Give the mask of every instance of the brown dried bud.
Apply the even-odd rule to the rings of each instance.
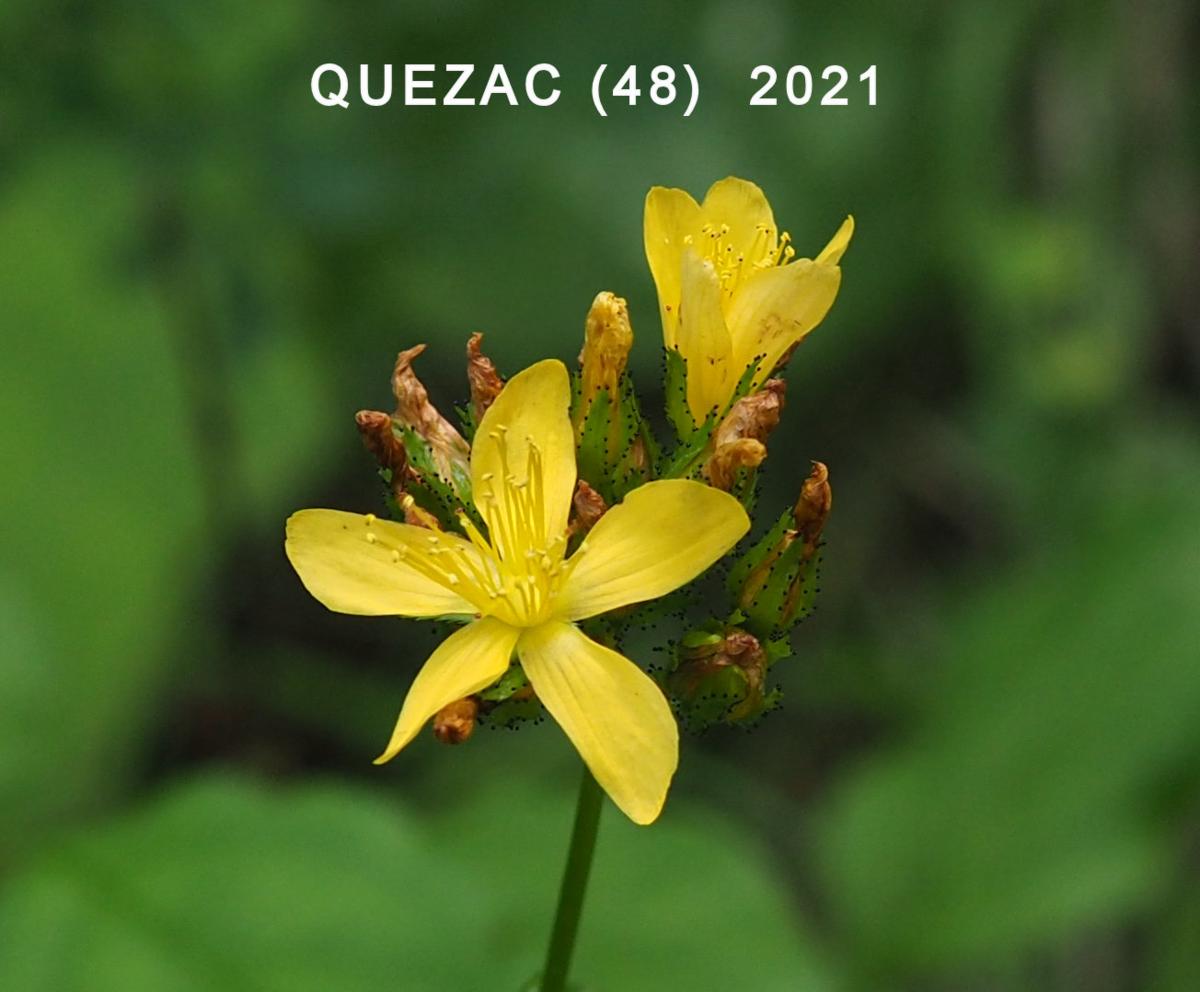
[[[743,438],[728,443],[716,450],[704,467],[704,474],[707,480],[713,487],[727,492],[731,490],[736,480],[737,470],[757,468],[765,459],[767,454],[766,446],[760,441],[749,438]]]
[[[826,465],[818,461],[812,461],[812,471],[802,486],[801,492],[793,511],[797,533],[805,541],[805,556],[810,557],[814,553],[825,523],[831,511],[832,501],[832,494]]]
[[[716,488],[729,491],[734,483],[737,470],[758,467],[767,456],[766,440],[780,421],[787,385],[780,379],[767,380],[761,390],[737,401],[718,427],[712,440],[712,452],[703,470],[704,477]]]
[[[745,437],[765,443],[769,435],[779,424],[785,401],[786,383],[780,379],[770,379],[756,392],[741,398],[734,404],[717,429],[713,439],[714,450]]]
[[[590,530],[605,512],[609,509],[602,496],[585,481],[579,479],[573,497],[573,513],[570,526],[570,531],[572,535]]]
[[[483,333],[475,332],[469,339],[467,345],[467,374],[470,386],[472,407],[476,423],[480,421],[486,411],[495,400],[504,386],[504,382],[491,359],[482,353],[480,349]]]
[[[427,391],[412,369],[412,361],[426,349],[423,343],[399,353],[392,376],[392,388],[397,400],[395,419],[421,436],[428,444],[439,474],[448,482],[453,482],[455,476],[454,467],[469,477],[469,446],[453,425],[442,416],[429,400]]]
[[[479,709],[479,704],[476,698],[470,696],[451,703],[441,709],[433,718],[433,732],[438,741],[444,744],[456,745],[466,742],[473,734]]]
[[[356,425],[368,450],[372,453],[382,468],[392,471],[393,476],[404,473],[407,466],[407,460],[403,444],[394,434],[392,416],[381,411],[361,410],[355,416]]]
[[[581,369],[581,402],[580,422],[592,400],[600,390],[607,389],[615,403],[618,396],[618,383],[625,369],[633,341],[633,337],[626,300],[604,290],[595,297],[586,317],[584,343],[579,358]]]
[[[356,414],[355,421],[366,447],[375,457],[381,468],[390,472],[390,485],[393,496],[399,503],[406,498],[405,488],[416,475],[409,466],[403,443],[395,434],[392,416],[380,411],[363,410]]]

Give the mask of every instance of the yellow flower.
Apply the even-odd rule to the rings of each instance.
[[[854,232],[853,218],[849,216],[816,260],[795,258],[788,234],[779,235],[767,198],[756,184],[732,177],[714,183],[700,205],[684,190],[654,186],[647,195],[644,218],[645,251],[658,292],[666,348],[678,351],[687,363],[687,401],[694,420],[700,424],[714,408],[723,413],[746,369],[757,363],[752,387],[757,389],[796,344],[824,318],[836,296],[841,279],[838,263]]]
[[[598,520],[576,552],[566,558],[567,523],[576,477],[574,436],[569,418],[570,386],[565,366],[549,359],[513,377],[484,415],[471,452],[470,466],[475,504],[487,527],[487,537],[460,515],[467,537],[333,510],[303,510],[288,520],[286,552],[308,590],[329,609],[350,614],[424,617],[469,613],[475,619],[449,637],[429,658],[411,687],[381,762],[393,758],[444,705],[492,685],[505,671],[515,650],[537,695],[574,744],[598,782],[632,821],[648,824],[658,816],[678,760],[678,733],[670,708],[656,684],[626,657],[585,637],[574,622],[670,592],[704,571],[735,544],[750,526],[746,513],[733,497],[696,482],[668,479],[640,486]]]

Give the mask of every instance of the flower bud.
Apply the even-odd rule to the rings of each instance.
[[[688,724],[697,730],[719,723],[740,723],[755,719],[777,702],[779,692],[765,692],[766,675],[769,664],[768,653],[753,634],[739,628],[714,625],[685,635],[677,649],[675,667],[667,679],[667,687]]]
[[[813,468],[794,507],[782,515],[773,528],[736,563],[729,576],[729,586],[748,628],[761,636],[772,637],[786,630],[809,614],[815,597],[820,535],[831,508],[832,498],[827,469],[823,463],[813,461]]]
[[[581,370],[581,401],[576,420],[577,430],[581,427],[590,405],[601,389],[608,392],[611,405],[615,410],[619,397],[619,381],[625,370],[633,339],[626,300],[604,290],[596,296],[586,318],[584,343],[579,359]]]
[[[494,401],[503,387],[504,382],[491,359],[481,353],[480,344],[484,335],[477,331],[469,338],[467,346],[467,374],[470,387],[472,413],[476,424],[480,422],[484,414]]]
[[[475,697],[469,696],[446,705],[433,718],[433,732],[438,741],[444,744],[455,745],[465,743],[473,734],[479,709],[479,702]]]
[[[601,292],[595,298],[587,315],[577,391],[572,405],[572,422],[576,432],[578,474],[610,501],[618,500],[633,487],[645,481],[649,459],[637,400],[624,375],[633,340],[626,301],[610,292]]]

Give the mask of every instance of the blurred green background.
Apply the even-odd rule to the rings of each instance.
[[[1200,987],[1200,306],[1196,274],[1200,208],[1195,9],[1182,2],[799,5],[763,0],[640,5],[636,13],[473,2],[204,4],[7,0],[0,10],[0,316],[4,332],[0,546],[0,987],[11,991],[514,989],[538,969],[569,830],[576,762],[551,723],[443,749],[427,738],[383,770],[370,765],[435,634],[423,625],[329,615],[305,593],[282,555],[283,519],[297,507],[378,508],[379,486],[351,419],[359,407],[388,408],[390,363],[401,346],[429,342],[420,370],[441,404],[463,399],[462,344],[474,329],[507,374],[542,356],[574,360],[591,296],[605,288],[629,297],[637,335],[632,369],[647,395],[658,390],[658,318],[641,246],[641,200],[652,183],[703,189],[727,173],[759,181],[804,255],[818,251],[848,211],[859,220],[835,310],[795,357],[762,502],[772,513],[793,497],[810,457],[829,463],[836,495],[818,614],[797,632],[784,709],[751,733],[718,732],[690,742],[665,817],[640,831],[607,808],[575,974],[589,990],[1189,990]],[[558,64],[565,96],[553,107],[322,109],[309,94],[309,74],[322,62]],[[756,64],[878,66],[879,106],[748,108]],[[596,117],[587,90],[597,63],[689,63],[703,81],[696,115],[650,105]]]

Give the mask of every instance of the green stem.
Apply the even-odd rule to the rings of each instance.
[[[580,785],[570,846],[561,885],[558,904],[540,987],[541,992],[564,992],[592,862],[603,796],[599,786],[585,765]]]

